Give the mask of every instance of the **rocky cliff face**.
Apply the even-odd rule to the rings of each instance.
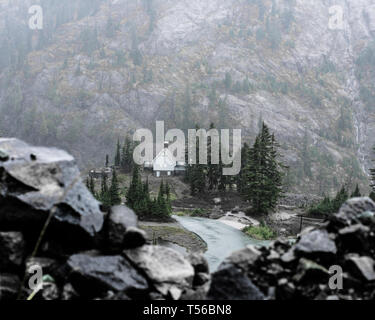
[[[212,121],[222,128],[243,128],[244,140],[251,143],[258,130],[258,122],[263,119],[276,133],[286,160],[291,168],[288,180],[293,189],[318,193],[332,191],[348,180],[367,183],[365,176],[371,164],[371,150],[374,144],[374,95],[373,33],[375,29],[375,6],[371,0],[350,1],[298,0],[212,0],[208,1],[188,0],[128,0],[87,2],[82,0],[56,5],[41,0],[45,22],[43,30],[32,31],[27,28],[27,3],[19,1],[0,1],[0,37],[3,50],[0,80],[1,134],[21,137],[35,143],[56,144],[71,151],[82,165],[91,165],[103,159],[105,153],[111,152],[118,136],[141,127],[153,128],[156,120],[165,120],[169,128],[194,128],[196,122],[205,127]],[[342,29],[333,31],[329,23],[335,14],[329,11],[332,6],[339,6],[343,13]],[[16,30],[17,42],[11,36],[11,30]],[[9,58],[4,52],[13,52]]]

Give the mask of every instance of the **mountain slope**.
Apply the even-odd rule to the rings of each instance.
[[[8,21],[0,26],[0,44],[23,62],[3,63],[0,75],[1,134],[21,137],[33,143],[57,145],[71,151],[83,166],[90,166],[103,161],[105,153],[112,153],[117,137],[135,129],[145,127],[153,128],[156,120],[165,120],[169,128],[194,128],[196,123],[207,127],[211,121],[224,128],[243,128],[244,141],[252,143],[261,119],[275,131],[290,169],[288,182],[292,190],[320,193],[333,191],[346,182],[367,184],[365,174],[371,164],[371,148],[375,144],[374,101],[373,34],[375,30],[375,6],[371,0],[350,1],[298,0],[269,1],[251,0],[171,0],[63,1],[40,1],[44,10],[45,26],[40,32],[27,29],[27,9],[30,2],[1,0],[3,21]],[[330,8],[340,4],[344,13],[343,30],[329,30]],[[10,30],[17,30],[17,41],[10,42]],[[1,55],[0,61],[13,61]]]

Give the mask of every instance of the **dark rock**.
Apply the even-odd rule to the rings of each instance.
[[[24,239],[22,233],[18,232],[0,232],[0,272],[13,272],[15,268],[19,268],[23,261],[25,248],[25,244]]]
[[[20,280],[18,276],[11,274],[1,274],[0,277],[0,301],[13,300],[17,298],[19,286],[20,286]]]
[[[117,292],[117,293],[112,291],[108,291],[104,296],[99,298],[95,298],[94,300],[119,300],[123,301],[127,300],[131,300],[131,298],[124,293],[122,292]]]
[[[64,300],[74,300],[79,298],[79,296],[78,294],[70,283],[66,283],[68,284],[65,284],[62,290],[61,299]]]
[[[123,248],[126,249],[134,249],[142,246],[147,243],[146,242],[146,238],[147,238],[146,232],[135,227],[129,227],[126,232],[124,236],[123,243]]]
[[[315,283],[313,284],[322,283],[326,283],[328,282],[329,274],[328,270],[313,261],[307,259],[301,258],[298,265],[297,274],[292,278],[298,283]]]
[[[293,262],[297,259],[295,255],[295,250],[296,249],[292,248],[291,249],[281,256],[281,261],[287,264]]]
[[[349,269],[353,274],[353,275],[358,277],[362,280],[369,281],[375,281],[375,269],[374,271],[375,264],[374,260],[370,257],[364,256],[360,257],[354,256],[349,256],[347,260],[347,264]]]
[[[333,215],[331,219],[332,223],[335,224],[342,223],[340,224],[348,226],[366,217],[363,214],[366,212],[370,212],[375,213],[375,203],[371,199],[367,197],[361,198],[353,198],[345,202],[345,204],[340,208],[339,213]]]
[[[138,221],[137,217],[133,210],[125,206],[113,206],[110,211],[109,215],[106,222],[107,225],[108,239],[109,244],[113,250],[123,249],[124,241],[125,236],[127,229],[137,227]]]
[[[239,268],[247,272],[256,262],[261,255],[261,252],[254,246],[250,245],[243,249],[235,252],[231,254],[231,256],[225,259],[221,265],[219,266],[218,270],[225,269],[229,266],[234,265]]]
[[[135,265],[145,273],[152,282],[159,292],[166,296],[168,294],[170,287],[176,286],[179,288],[186,288],[192,286],[194,275],[194,267],[186,260],[182,254],[169,248],[160,246],[144,246],[140,248],[131,250],[125,250],[124,253],[131,261]]]
[[[228,266],[227,268],[219,270],[212,275],[212,280],[210,289],[207,296],[208,300],[265,300],[266,297],[264,295],[249,279],[244,272],[234,266],[230,267]]]
[[[318,229],[303,235],[296,245],[295,250],[298,254],[308,256],[313,255],[332,256],[337,253],[337,249],[334,241],[330,237],[327,231],[322,229]]]
[[[195,300],[199,301],[203,300],[207,300],[207,293],[209,288],[204,286],[202,286],[195,289],[188,289],[184,291],[180,299],[181,300],[186,300],[190,301]]]
[[[193,286],[196,287],[201,286],[208,282],[211,279],[210,274],[206,273],[196,273],[195,277],[194,278]]]
[[[148,284],[145,278],[135,269],[134,269],[126,259],[120,256],[94,256],[87,254],[78,254],[70,257],[67,263],[67,265],[70,271],[69,279],[75,290],[81,295],[88,297],[93,297],[98,296],[110,290],[117,292],[124,292],[130,295],[134,295],[148,290]]]
[[[197,253],[189,253],[186,257],[193,267],[196,274],[199,273],[209,273],[209,266],[207,261],[203,254]]]
[[[40,266],[42,268],[43,274],[48,275],[53,275],[55,271],[58,267],[58,261],[55,260],[50,258],[42,257],[36,257],[32,258],[28,258],[26,261],[26,270],[29,270],[31,266],[36,265]]]
[[[368,249],[369,243],[367,239],[370,231],[370,228],[361,224],[356,224],[344,228],[339,230],[340,239],[341,243],[341,247],[347,252],[361,252]]]
[[[294,298],[296,287],[295,289],[295,285],[286,278],[283,278],[278,281],[278,285],[276,289],[275,295],[275,299],[282,300],[290,300]]]
[[[44,282],[43,285],[43,287],[40,294],[40,298],[43,300],[58,300],[60,297],[59,290],[56,284],[52,282]]]
[[[101,229],[103,224],[103,215],[99,209],[99,204],[87,189],[80,179],[80,174],[73,157],[64,151],[52,148],[34,147],[16,139],[0,139],[0,149],[9,154],[9,159],[0,163],[0,225],[3,230],[26,231],[36,237],[40,234],[41,229],[51,211],[54,210],[54,215],[46,235],[53,237],[57,241],[63,241],[67,247],[71,243],[75,248],[79,246],[83,247],[93,242],[94,238]],[[30,154],[35,156],[32,161]]]

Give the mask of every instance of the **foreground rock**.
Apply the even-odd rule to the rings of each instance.
[[[15,231],[23,231],[36,238],[39,234],[42,226],[50,213],[54,212],[48,235],[56,241],[63,239],[67,247],[67,242],[84,247],[92,243],[94,238],[101,229],[103,224],[103,214],[99,208],[99,204],[93,197],[81,181],[80,174],[73,157],[64,151],[56,149],[31,146],[17,139],[2,139],[0,141],[0,151],[2,156],[0,160],[0,228]]]
[[[346,202],[338,213],[331,216],[321,229],[308,229],[303,231],[295,245],[290,245],[289,241],[279,240],[272,243],[270,247],[257,248],[252,246],[235,253],[223,262],[217,272],[213,274],[209,297],[220,299],[245,299],[253,295],[252,300],[260,297],[259,292],[269,299],[307,299],[330,300],[375,299],[375,204],[370,198],[355,198]],[[336,270],[337,267],[342,269],[343,289],[330,285],[329,279],[335,274],[329,270]]]
[[[118,292],[122,292],[129,295],[140,296],[144,292],[148,290],[148,285],[147,281],[138,271],[134,269],[126,259],[120,256],[92,256],[88,254],[79,254],[70,257],[66,264],[69,269],[69,282],[78,293],[82,296],[94,298],[104,294],[109,291]]]
[[[169,248],[158,246],[143,246],[142,248],[131,250],[126,250],[125,254],[132,262],[145,272],[149,279],[151,279],[157,289],[161,294],[166,295],[176,289],[182,291],[187,288],[192,286],[194,275],[194,268],[180,253]]]
[[[43,281],[40,291],[34,296],[34,300],[58,300],[96,299],[115,300],[140,299],[144,300],[157,299],[205,299],[210,277],[205,259],[197,254],[191,262],[179,253],[167,248],[146,246],[146,233],[138,228],[138,219],[134,212],[125,206],[117,206],[110,208],[109,213],[102,213],[99,208],[99,204],[82,183],[74,159],[62,150],[34,147],[15,139],[0,139],[0,300],[15,300],[20,292],[20,299],[26,299],[32,292],[29,283],[32,275],[27,272],[38,269],[42,271]],[[48,216],[52,217],[38,251],[33,257],[35,245]]]
[[[16,269],[17,270],[21,265],[23,261],[23,258],[25,247],[24,239],[22,233],[18,232],[0,232],[0,272],[9,272]]]

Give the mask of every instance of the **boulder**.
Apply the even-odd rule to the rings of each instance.
[[[338,233],[340,237],[341,245],[342,249],[348,252],[356,252],[367,251],[369,244],[368,237],[370,232],[370,228],[361,224],[356,224],[340,229]]]
[[[197,253],[189,253],[186,257],[189,262],[190,262],[194,269],[195,273],[209,273],[209,266],[207,261],[203,254]]]
[[[297,243],[295,247],[295,252],[303,256],[320,255],[323,257],[330,256],[334,256],[337,252],[336,243],[330,238],[329,234],[326,230],[322,229],[318,229],[311,232],[304,234],[301,238]]]
[[[99,208],[99,204],[81,181],[80,174],[73,157],[64,151],[52,148],[37,147],[31,146],[17,139],[10,139],[0,138],[0,150],[4,156],[0,164],[0,225],[2,230],[26,231],[36,237],[40,234],[42,227],[50,213],[53,212],[53,218],[47,232],[48,236],[53,237],[56,241],[61,240],[68,247],[67,243],[74,244],[75,248],[92,244],[94,238],[101,229],[103,224],[103,215]]]
[[[139,249],[125,250],[124,253],[131,261],[135,265],[144,272],[154,285],[163,295],[167,295],[171,287],[175,286],[181,289],[192,286],[194,275],[194,267],[186,260],[182,254],[169,248],[160,246],[144,246]]]
[[[145,278],[122,256],[94,256],[90,254],[77,254],[70,257],[67,262],[69,277],[69,281],[78,293],[86,297],[95,297],[105,293],[109,290],[116,292],[124,292],[130,295],[136,295],[141,292],[148,291],[148,284]]]
[[[348,226],[357,222],[363,222],[367,220],[369,215],[364,213],[368,212],[375,213],[375,203],[371,199],[367,197],[361,198],[353,198],[346,201],[344,205],[340,208],[339,213],[333,215],[331,219],[332,223],[330,224],[340,224],[344,226]],[[370,219],[371,222],[371,216]]]
[[[227,258],[223,261],[223,263],[219,266],[218,270],[225,269],[230,265],[234,265],[240,269],[246,272],[256,263],[257,259],[261,256],[261,252],[254,246],[253,245],[249,245],[244,249],[240,250],[233,253]]]
[[[20,280],[18,276],[17,275],[9,274],[0,274],[0,301],[11,300],[15,300],[17,297],[18,291],[20,284]]]
[[[123,246],[124,249],[134,249],[142,246],[146,244],[147,238],[146,232],[140,229],[133,227],[129,227],[124,235],[124,239]]]
[[[263,293],[258,289],[246,275],[244,272],[234,266],[227,266],[227,267],[216,272],[212,276],[212,280],[210,288],[207,297],[210,300],[265,300],[266,298]]]
[[[106,223],[108,242],[110,248],[114,250],[123,249],[125,236],[126,232],[129,228],[133,228],[137,227],[138,219],[134,211],[129,208],[125,206],[120,205],[118,206],[113,206],[110,210]]]
[[[75,300],[79,298],[79,296],[78,294],[70,283],[66,283],[63,287],[61,295],[61,300],[67,301],[68,300]]]
[[[362,280],[369,281],[375,281],[375,261],[370,257],[364,256],[360,257],[356,256],[349,256],[347,260],[347,265],[349,269],[354,276],[358,277]]]
[[[298,283],[311,283],[315,284],[320,283],[327,283],[328,281],[329,273],[327,269],[313,261],[307,259],[301,258],[298,266],[297,273],[294,277],[294,280]]]
[[[0,232],[0,272],[13,272],[15,268],[19,268],[23,262],[25,250],[25,244],[23,234],[19,232]]]

